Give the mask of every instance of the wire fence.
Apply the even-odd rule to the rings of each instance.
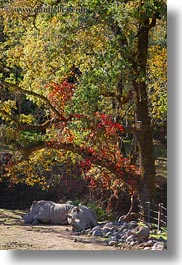
[[[148,222],[146,223],[152,223],[157,225],[158,231],[164,228],[167,228],[167,207],[166,209],[163,205],[163,203],[154,204],[150,202],[146,202],[139,200],[140,204],[138,205],[139,209],[139,219],[143,221],[144,220]]]

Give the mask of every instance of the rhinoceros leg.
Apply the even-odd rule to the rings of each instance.
[[[34,225],[36,225],[40,223],[37,219],[34,219],[32,223]]]
[[[65,225],[69,224],[67,219],[65,219],[65,220],[60,222],[61,225]]]
[[[49,222],[49,220],[44,214],[40,213],[38,213],[38,214],[34,216],[34,220],[33,220],[32,224],[47,223]]]
[[[25,224],[29,224],[33,222],[34,216],[30,213],[25,214],[23,217],[22,217],[25,223]]]

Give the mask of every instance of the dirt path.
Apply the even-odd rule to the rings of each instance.
[[[62,226],[40,225],[36,226],[26,225],[23,224],[21,218],[23,211],[15,210],[10,210],[0,209],[0,250],[16,249],[19,250],[115,250],[116,248],[108,246],[104,246],[104,240],[93,237],[83,236],[77,236],[72,233],[70,226]]]

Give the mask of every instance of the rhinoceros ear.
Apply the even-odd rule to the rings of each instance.
[[[32,204],[32,206],[35,206],[37,202],[38,201],[33,201]]]

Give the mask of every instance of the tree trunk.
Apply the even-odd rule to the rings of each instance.
[[[136,63],[136,77],[133,81],[134,94],[135,114],[135,118],[136,136],[138,144],[139,152],[139,159],[141,172],[141,176],[143,184],[140,193],[140,200],[150,201],[154,201],[155,189],[155,181],[154,183],[155,175],[155,165],[153,149],[153,143],[151,125],[148,108],[147,94],[146,75],[147,58],[148,46],[149,24],[149,20],[148,19],[142,23],[139,28],[138,33],[138,41]]]
[[[155,196],[155,181],[154,183],[155,175],[155,165],[153,149],[153,144],[151,128],[150,123],[150,119],[148,113],[147,100],[136,101],[135,121],[136,129],[136,135],[138,144],[139,154],[139,161],[140,165],[141,175],[143,186],[140,192],[140,199],[142,200],[149,201],[153,201]],[[143,85],[142,89],[144,89]],[[139,86],[140,88],[141,89],[141,86]]]
[[[137,141],[135,134],[134,133],[132,140],[130,148],[129,157],[129,164],[131,165],[135,165],[137,164],[137,160],[139,156],[138,150],[138,146]]]

